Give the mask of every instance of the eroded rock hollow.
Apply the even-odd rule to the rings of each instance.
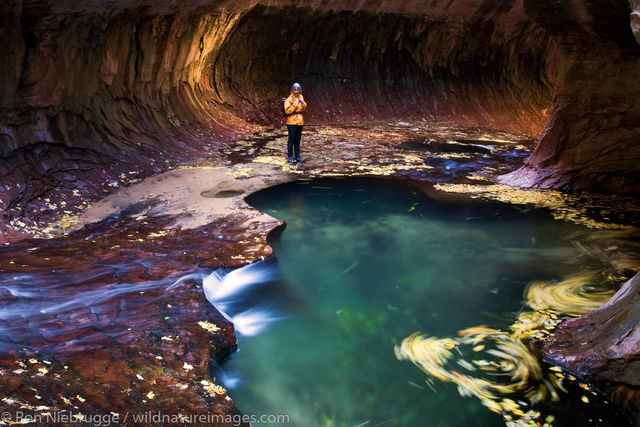
[[[570,123],[558,121],[558,92],[564,83],[563,70],[578,59],[564,54],[563,39],[536,22],[518,1],[409,3],[385,1],[363,3],[325,2],[321,6],[311,2],[191,2],[187,7],[176,2],[117,1],[107,7],[94,3],[11,1],[2,15],[3,56],[1,98],[2,153],[2,201],[5,220],[46,218],[50,212],[44,199],[53,190],[69,193],[78,188],[93,198],[104,191],[98,183],[115,180],[129,164],[145,175],[206,150],[212,150],[256,124],[280,125],[278,99],[287,93],[291,80],[300,80],[314,106],[309,121],[333,122],[413,116],[481,124],[538,136],[553,111],[545,136]],[[599,70],[603,76],[618,73],[620,62],[610,55],[610,68]],[[615,170],[624,167],[617,157],[602,161]],[[573,175],[568,176],[556,185],[572,186]],[[591,133],[586,116],[581,132]],[[586,73],[575,85],[593,80]],[[623,104],[635,102],[631,93]],[[631,163],[632,152],[624,157]]]
[[[637,192],[639,90],[636,77],[640,48],[630,27],[637,26],[637,15],[626,1],[572,2],[561,7],[550,3],[510,1],[439,1],[430,3],[382,1],[362,2],[192,2],[187,6],[172,2],[118,1],[106,6],[94,3],[12,1],[5,6],[2,18],[1,161],[3,219],[47,217],[48,209],[42,199],[55,188],[68,193],[79,187],[93,197],[103,192],[95,183],[117,179],[125,165],[135,165],[143,175],[217,146],[257,124],[280,125],[278,102],[292,80],[300,80],[314,106],[308,119],[317,123],[413,116],[480,124],[540,137],[540,144],[523,168],[503,180],[516,185]]]
[[[499,178],[502,182],[518,186],[633,194],[640,194],[640,78],[640,4],[635,0],[572,1],[486,0],[437,0],[430,2],[391,0],[344,1],[332,0],[191,0],[129,0],[101,1],[7,0],[0,15],[0,244],[26,237],[25,227],[37,227],[62,215],[51,206],[62,199],[69,207],[101,196],[133,178],[142,178],[203,155],[215,157],[233,140],[262,128],[283,126],[279,103],[293,81],[300,81],[311,106],[306,119],[309,124],[341,124],[406,120],[433,120],[510,131],[539,139],[535,150],[521,168]],[[631,356],[638,351],[622,346]]]

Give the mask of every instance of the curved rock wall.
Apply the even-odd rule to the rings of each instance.
[[[563,367],[594,383],[609,394],[615,402],[638,417],[640,413],[640,363],[638,356],[640,349],[640,333],[638,329],[639,307],[637,303],[640,293],[640,272],[632,278],[604,305],[580,317],[564,321],[545,344],[543,351],[546,360]]]
[[[152,14],[146,7],[117,12],[55,14],[47,3],[26,3],[13,8],[13,15],[5,16],[3,40],[4,58],[2,74],[6,84],[1,87],[0,150],[0,199],[6,218],[41,219],[53,214],[49,194],[56,188],[58,199],[64,194],[69,206],[82,196],[96,196],[128,179],[163,170],[172,162],[190,158],[220,144],[248,127],[220,108],[214,108],[196,92],[208,56],[216,49],[235,19],[234,15],[223,11],[204,16],[195,14],[181,16]]]
[[[541,137],[538,148],[522,169],[502,179],[515,185],[640,192],[637,168],[640,113],[637,73],[640,49],[630,28],[638,22],[625,0],[553,2],[506,0],[438,0],[429,2],[390,0],[351,1],[273,0],[215,1],[197,0],[184,4],[176,0],[120,0],[111,2],[33,1],[10,0],[3,9],[0,29],[2,61],[0,65],[0,199],[4,223],[19,218],[30,224],[56,216],[48,199],[64,197],[68,206],[100,195],[127,180],[163,170],[169,165],[208,153],[212,155],[229,140],[262,125],[282,125],[278,99],[287,94],[290,83],[299,79],[311,104],[308,123],[428,118],[488,126]]]
[[[540,27],[529,21],[518,1],[437,1],[427,6],[418,1],[326,2],[321,6],[312,1],[228,2],[195,1],[186,6],[177,1],[117,1],[105,6],[98,2],[11,1],[2,16],[2,53],[0,99],[0,201],[5,212],[4,219],[45,220],[54,214],[48,201],[54,188],[72,206],[75,197],[98,196],[127,179],[133,169],[137,177],[164,169],[167,165],[215,150],[231,138],[255,129],[255,124],[282,125],[279,102],[293,80],[300,80],[312,105],[309,122],[343,122],[352,120],[427,117],[474,123],[536,135],[542,130],[551,101],[554,74],[545,55],[551,42]]]
[[[550,117],[536,149],[523,168],[503,178],[503,182],[516,185],[566,189],[586,189],[612,193],[640,193],[640,170],[637,166],[640,159],[640,88],[638,77],[640,66],[640,48],[631,29],[636,21],[626,0],[612,0],[597,2],[575,1],[563,2],[527,0],[523,2],[527,14],[547,31],[559,44],[556,92]]]
[[[217,96],[237,107],[239,115],[264,123],[271,123],[279,117],[277,100],[286,95],[292,80],[299,80],[313,106],[308,113],[310,121],[337,122],[377,118],[428,117],[483,124],[535,135],[539,134],[546,119],[544,111],[550,104],[550,85],[543,53],[548,43],[542,30],[531,24],[516,3],[508,1],[485,7],[485,15],[470,7],[465,17],[430,16],[411,14],[382,13],[370,10],[357,11],[257,6],[244,15],[222,49],[213,68]]]

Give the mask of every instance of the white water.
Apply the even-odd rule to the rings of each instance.
[[[202,282],[206,298],[213,305],[228,319],[233,323],[236,331],[245,336],[254,336],[264,331],[272,322],[283,319],[272,310],[262,306],[239,310],[233,310],[234,303],[246,301],[245,295],[258,285],[274,281],[279,278],[279,271],[277,266],[271,262],[260,261],[231,271],[217,270],[205,277]]]

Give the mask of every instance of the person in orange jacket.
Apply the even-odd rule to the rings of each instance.
[[[303,113],[307,108],[307,104],[304,99],[301,92],[301,85],[298,83],[293,83],[289,97],[284,100],[284,110],[287,117],[286,122],[288,133],[287,151],[289,164],[304,163],[306,160],[300,156],[300,144],[304,122]]]

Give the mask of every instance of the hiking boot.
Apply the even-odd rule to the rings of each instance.
[[[288,162],[292,165],[296,164],[297,162],[297,160],[292,157],[289,157],[288,160]]]
[[[299,156],[299,158],[298,156],[295,160],[299,163],[303,163],[306,162],[306,158],[305,160],[304,158]]]

